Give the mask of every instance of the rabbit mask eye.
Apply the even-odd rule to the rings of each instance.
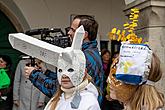
[[[66,71],[71,72],[75,71],[74,70],[73,68],[70,68]]]
[[[58,69],[58,72],[61,73],[62,71],[62,69]]]

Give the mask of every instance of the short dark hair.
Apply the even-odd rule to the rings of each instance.
[[[88,34],[88,37],[90,41],[92,41],[96,39],[97,37],[98,28],[98,24],[96,20],[94,19],[95,18],[89,15],[78,15],[74,17],[73,20],[76,19],[80,19],[80,21],[79,26],[83,25],[86,32],[87,30]]]
[[[0,59],[1,57],[6,63],[6,65],[9,69],[11,67],[12,63],[12,62],[11,58],[7,55],[0,55]]]

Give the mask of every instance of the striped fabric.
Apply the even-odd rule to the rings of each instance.
[[[85,55],[86,59],[86,64],[87,62],[86,66],[88,74],[93,78],[93,80],[94,84],[98,87],[96,88],[99,88],[99,92],[101,93],[98,98],[99,104],[101,105],[103,99],[102,95],[103,91],[103,87],[104,73],[102,63],[101,57],[98,50],[97,46],[97,42],[95,39],[94,41],[88,42],[83,43],[82,48],[83,51]]]
[[[36,87],[47,96],[50,98],[53,96],[57,89],[57,88],[59,85],[57,78],[57,74],[51,71],[47,70],[44,75],[41,71],[35,70],[34,69],[29,77],[29,79],[34,85]]]

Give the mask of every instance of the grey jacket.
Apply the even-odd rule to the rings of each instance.
[[[35,87],[33,85],[30,81],[30,80],[25,78],[24,75],[24,70],[25,64],[30,62],[30,60],[28,59],[24,60],[22,60],[18,63],[15,74],[14,83],[13,96],[13,100],[18,100],[20,104],[20,106],[18,107],[14,105],[13,106],[13,110],[43,110],[44,106],[39,108],[37,107],[37,103],[39,102],[43,102],[44,104],[45,100],[45,97],[47,97],[43,94]]]

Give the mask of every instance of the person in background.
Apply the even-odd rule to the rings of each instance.
[[[10,83],[8,87],[7,86],[3,88],[0,89],[0,110],[11,110],[12,108],[13,100],[12,96],[13,98],[12,90],[13,92],[13,83],[14,75],[11,70],[12,64],[11,58],[7,55],[0,55],[0,74],[4,73],[8,75],[6,76],[10,79],[9,80]],[[2,83],[2,80],[1,81]]]
[[[101,57],[103,65],[103,68],[105,73],[104,77],[105,75],[105,78],[106,80],[109,74],[110,68],[111,61],[110,63],[111,58],[111,54],[109,50],[107,49],[103,49],[101,52]],[[106,82],[106,81],[105,80],[105,82]],[[106,86],[106,85],[105,84],[105,86]]]
[[[107,81],[106,81],[108,77],[110,71],[111,61],[112,59],[113,61],[114,57],[116,57],[117,54],[115,54],[112,58],[111,56],[111,52],[107,49],[103,49],[101,52],[101,56],[103,64],[103,66],[105,73],[104,88],[105,89],[104,92],[105,90],[104,95],[104,99],[103,103],[102,110],[121,110],[123,109],[123,105],[117,100],[114,100],[110,99],[112,100],[107,99],[106,95],[107,97],[107,89],[106,91],[107,85]]]
[[[111,54],[109,50],[107,49],[102,49],[101,53],[101,57],[103,66],[104,74],[104,90],[103,95],[104,99],[103,97],[103,102],[102,107],[101,105],[102,110],[109,109],[108,101],[107,101],[105,97],[107,93],[106,92],[106,87],[107,85],[106,80],[109,74],[110,68],[110,64]]]
[[[71,27],[69,27],[69,31],[68,34],[72,42],[76,30],[79,26],[83,25],[84,28],[86,32],[85,33],[85,34],[82,46],[82,51],[84,52],[86,59],[86,64],[87,72],[92,78],[92,80],[99,90],[100,92],[98,99],[100,105],[102,104],[103,98],[102,93],[103,95],[103,87],[104,73],[101,59],[97,46],[97,42],[96,40],[98,28],[98,24],[94,17],[87,15],[79,15],[75,16],[71,25]],[[26,75],[37,88],[38,88],[45,94],[49,97],[52,97],[55,92],[56,92],[58,84],[57,78],[57,74],[49,70],[46,70],[44,75],[43,76],[43,72],[40,72],[31,67],[26,67],[26,69],[29,69],[29,73],[26,73]],[[43,81],[40,81],[41,80]]]
[[[31,62],[31,60],[29,56],[23,56],[19,62],[16,69],[15,74],[14,82],[13,97],[13,110],[43,110],[45,106],[45,97],[47,97],[34,86],[33,85],[24,75],[24,68],[26,64],[30,64]]]
[[[138,85],[139,84],[132,84],[126,83],[122,81],[116,79],[116,71],[117,65],[119,61],[119,57],[114,60],[112,64],[110,73],[109,77],[110,81],[110,96],[112,99],[116,99],[124,103],[125,107],[125,109],[123,110],[163,110],[160,108],[163,108],[165,103],[163,95],[158,91],[154,85],[154,83],[155,83],[160,80],[162,76],[162,72],[160,66],[160,61],[156,54],[154,53],[152,53],[151,64],[151,66],[149,66],[149,72],[147,81],[142,84]]]

